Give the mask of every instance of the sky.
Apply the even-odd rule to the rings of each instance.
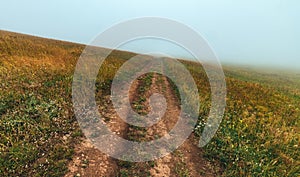
[[[87,44],[91,41],[100,33],[112,26],[119,23],[133,18],[144,17],[160,17],[173,19],[190,27],[199,33],[202,37],[206,39],[215,52],[222,64],[235,64],[274,67],[296,69],[300,69],[300,0],[200,0],[153,0],[149,1],[135,0],[55,0],[48,1],[44,0],[0,0],[0,29],[45,37]],[[145,40],[143,41],[136,41],[122,46],[122,49],[127,50],[144,53],[158,49],[166,51],[176,57],[184,57],[189,58],[187,52],[179,49],[166,42],[158,41]]]

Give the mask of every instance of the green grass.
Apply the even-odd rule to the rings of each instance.
[[[207,158],[221,162],[224,169],[223,176],[299,176],[299,146],[300,138],[299,133],[300,101],[298,95],[292,96],[289,91],[293,90],[297,93],[294,87],[287,87],[288,91],[276,85],[278,78],[269,78],[268,83],[261,84],[256,80],[247,79],[250,76],[244,76],[241,72],[239,77],[227,73],[227,105],[225,115],[218,131],[216,135],[213,139],[205,148],[205,154]],[[199,125],[196,129],[196,134],[200,135],[205,121],[199,120]],[[201,111],[205,113],[199,116],[205,120],[208,111]],[[209,110],[209,101],[204,101],[206,107],[201,108]],[[260,78],[259,75],[252,74],[250,78]],[[202,90],[207,95],[206,89],[202,87],[198,90]],[[197,82],[202,79],[195,76]],[[199,71],[194,70],[194,73]]]
[[[75,144],[82,135],[74,116],[71,99],[71,86],[75,65],[84,47],[83,45],[45,39],[8,32],[0,31],[0,176],[62,176],[67,170],[67,164],[72,156]],[[300,142],[299,128],[300,108],[299,75],[292,74],[282,75],[278,73],[274,74],[266,73],[233,67],[226,68],[225,72],[228,91],[226,112],[217,134],[213,139],[204,149],[206,158],[221,164],[223,169],[222,176],[300,176],[299,146]],[[195,129],[195,134],[200,135],[210,108],[210,87],[204,71],[196,63],[182,61],[194,78],[199,90],[200,102],[200,112],[198,124]],[[96,85],[98,95],[110,95],[110,85],[117,70],[127,59],[135,55],[134,53],[114,51],[108,58],[101,70]],[[131,173],[127,170],[122,170],[119,175],[127,176]],[[146,79],[144,85],[149,85],[151,78]],[[146,100],[141,97],[138,103],[142,103]],[[180,170],[183,177],[186,173]],[[171,86],[176,91],[176,85]],[[139,90],[143,92],[145,88]]]

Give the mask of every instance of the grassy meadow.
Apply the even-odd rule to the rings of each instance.
[[[85,46],[78,44],[41,38],[3,31],[0,32],[0,176],[63,176],[67,171],[67,164],[71,159],[74,152],[74,148],[79,142],[82,135],[73,112],[71,96],[71,88],[74,70],[78,59]],[[300,139],[300,74],[271,73],[262,73],[236,67],[225,67],[227,90],[227,105],[225,115],[217,133],[210,143],[204,148],[205,156],[209,161],[220,163],[222,167],[222,176],[300,176],[300,153],[299,149]],[[198,123],[194,131],[195,136],[200,135],[210,108],[210,87],[206,76],[200,65],[189,61],[180,60],[190,72],[198,86],[201,105]],[[117,70],[124,62],[136,54],[128,52],[115,51],[106,59],[96,84],[98,94],[108,95],[111,82]]]

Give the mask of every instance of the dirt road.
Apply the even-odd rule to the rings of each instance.
[[[77,145],[74,155],[68,166],[69,170],[65,177],[82,176],[154,176],[158,177],[177,176],[216,176],[220,173],[220,169],[217,164],[213,164],[203,157],[203,151],[197,147],[198,140],[192,133],[191,136],[174,152],[154,161],[146,162],[126,162],[111,158],[94,147],[87,139],[83,139],[82,143]],[[105,94],[101,92],[96,95],[100,98],[98,103],[99,107],[99,111],[102,115],[108,127],[118,135],[132,141],[149,141],[167,134],[177,122],[177,118],[180,112],[180,104],[175,92],[167,78],[157,73],[153,73],[142,76],[133,83],[130,89],[129,96],[132,108],[139,114],[146,114],[150,112],[149,97],[154,93],[162,94],[165,98],[167,103],[167,108],[165,114],[158,123],[148,128],[139,128],[129,125],[119,118],[113,107],[109,93]]]

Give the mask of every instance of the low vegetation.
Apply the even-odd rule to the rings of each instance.
[[[61,176],[66,173],[68,161],[72,158],[74,146],[79,141],[79,137],[83,136],[78,126],[72,109],[71,92],[72,77],[76,63],[84,47],[83,45],[45,39],[2,31],[0,31],[0,164],[0,176]],[[204,149],[206,158],[222,165],[223,176],[300,176],[300,153],[299,149],[300,139],[299,126],[300,110],[300,94],[297,79],[283,80],[279,74],[264,77],[254,72],[250,74],[234,68],[225,69],[227,88],[227,105],[225,114],[219,130],[213,139]],[[200,135],[210,108],[210,87],[204,71],[197,64],[186,61],[181,61],[191,73],[198,87],[201,101],[199,120],[194,132],[195,135]],[[126,52],[114,51],[108,58],[100,73],[96,84],[99,94],[109,94],[110,85],[117,69],[129,58],[136,54]],[[150,84],[151,76],[144,78],[145,87]],[[124,168],[120,173],[123,177],[131,173]],[[141,105],[144,99],[140,98],[137,105]],[[258,77],[262,79],[254,79]]]

